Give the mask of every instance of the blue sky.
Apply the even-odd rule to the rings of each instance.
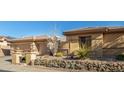
[[[62,32],[65,31],[73,29],[76,29],[85,27],[89,27],[104,26],[124,26],[124,21],[0,21],[0,35],[3,35],[15,37],[29,36],[36,35],[53,35],[53,32],[55,28],[55,24],[56,24],[57,30],[55,33],[57,34],[55,35],[62,35]]]

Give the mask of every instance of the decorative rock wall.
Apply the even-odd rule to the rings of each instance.
[[[47,59],[36,59],[34,64],[36,65],[40,65],[48,67],[62,68],[69,69],[80,70],[84,71],[99,72],[123,72],[124,70],[124,63],[122,62],[99,62],[93,61],[91,62],[87,60],[79,60],[81,61],[77,60],[70,60],[54,59],[49,60]]]

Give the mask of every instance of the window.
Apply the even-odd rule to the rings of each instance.
[[[84,45],[89,48],[91,47],[91,36],[86,36],[84,37],[79,37],[79,45],[81,49]]]

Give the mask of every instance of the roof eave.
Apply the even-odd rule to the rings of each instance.
[[[10,40],[11,43],[17,43],[30,42],[44,42],[48,40],[46,39],[20,39],[16,40]]]
[[[124,33],[124,27],[122,28],[113,28],[105,27],[107,28],[103,27],[105,28],[98,28],[100,29],[96,28],[98,29],[93,28],[95,29],[91,29],[85,30],[86,29],[82,30],[84,29],[80,30],[82,29],[70,31],[64,32],[63,31],[63,35],[68,36],[69,35],[73,35],[86,34],[90,34],[103,33]]]

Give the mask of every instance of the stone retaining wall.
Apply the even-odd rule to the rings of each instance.
[[[55,59],[36,59],[34,64],[36,65],[40,65],[48,67],[54,67],[59,68],[72,69],[77,70],[88,71],[95,72],[93,71],[98,72],[123,72],[124,70],[124,63],[122,62],[108,62],[96,61],[92,60],[94,61],[82,60],[71,60]]]

